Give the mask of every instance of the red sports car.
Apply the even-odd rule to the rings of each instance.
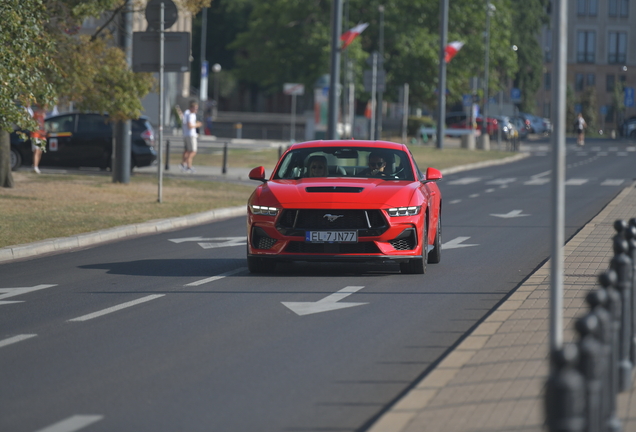
[[[439,263],[441,256],[441,194],[436,182],[443,177],[438,169],[428,168],[425,174],[421,172],[408,148],[402,144],[379,141],[335,140],[331,141],[316,141],[294,144],[282,155],[270,178],[266,180],[264,167],[253,168],[248,177],[262,182],[248,200],[247,232],[248,236],[247,257],[249,271],[256,273],[273,272],[277,262],[296,261],[398,261],[402,273],[425,273],[427,263]]]

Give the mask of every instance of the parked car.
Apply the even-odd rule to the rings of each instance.
[[[510,141],[511,140],[518,138],[518,132],[516,128],[508,116],[493,116],[498,122],[498,129],[493,138],[497,138],[497,134],[499,133],[499,130],[501,130],[502,139]]]
[[[487,119],[487,132],[491,139],[496,137],[498,129],[498,120],[489,116]],[[452,124],[447,127],[450,129],[469,129],[471,128],[469,120],[465,118],[465,120]],[[475,130],[481,130],[483,126],[483,117],[477,117],[476,121]]]
[[[277,265],[292,261],[337,262],[394,262],[399,264],[402,273],[425,274],[427,263],[438,263],[441,258],[441,193],[436,183],[443,176],[439,170],[428,168],[424,173],[419,169],[406,145],[382,141],[338,140],[334,141],[316,141],[293,144],[282,156],[269,179],[265,177],[265,167],[253,168],[248,178],[262,182],[248,200],[247,231],[247,260],[249,272],[258,273],[274,272]],[[315,171],[317,163],[321,171]]]
[[[519,139],[525,139],[531,131],[530,122],[526,122],[524,118],[520,116],[514,116],[510,118],[510,122],[514,125],[518,132]]]
[[[636,140],[636,119],[632,120],[628,120],[624,125],[624,136],[627,137],[632,140]]]
[[[46,151],[42,155],[40,166],[89,167],[110,168],[112,162],[113,128],[106,115],[86,113],[66,113],[45,118],[45,129],[47,133]],[[153,128],[146,117],[142,117],[131,122],[131,168],[147,166],[156,161],[157,154],[154,148],[155,140]],[[30,165],[32,161],[32,151],[30,139],[24,139],[16,132],[11,133],[11,169],[16,170],[22,165]]]
[[[536,134],[542,134],[546,133],[546,126],[544,122],[543,118],[527,113],[519,113],[519,117],[520,116],[525,119],[530,127],[530,132]]]

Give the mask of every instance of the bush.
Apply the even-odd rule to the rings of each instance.
[[[407,123],[407,132],[409,136],[418,136],[420,127],[425,126],[423,127],[430,128],[435,128],[436,124],[432,117],[428,116],[409,116]]]

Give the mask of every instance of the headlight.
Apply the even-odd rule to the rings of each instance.
[[[258,215],[262,215],[275,216],[279,213],[279,209],[275,207],[271,207],[254,205],[250,205],[250,209],[253,214]]]
[[[400,216],[411,216],[419,214],[420,210],[421,210],[421,206],[412,206],[408,207],[390,208],[387,211],[389,215],[389,216],[393,217]]]

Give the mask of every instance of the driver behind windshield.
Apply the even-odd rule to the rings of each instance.
[[[386,161],[385,157],[381,153],[375,152],[370,152],[368,160],[368,168],[363,171],[360,175],[367,176],[386,176],[385,170],[386,166]]]

